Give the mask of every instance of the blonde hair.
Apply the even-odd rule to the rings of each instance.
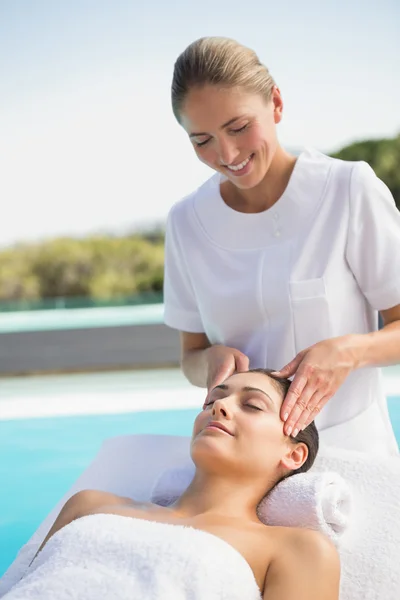
[[[175,62],[171,92],[172,107],[175,116],[179,123],[183,104],[190,89],[194,87],[201,87],[208,84],[217,85],[221,87],[241,87],[249,92],[262,95],[266,101],[270,100],[275,83],[267,68],[262,64],[254,51],[229,38],[219,37],[204,37],[193,42],[183,51]]]

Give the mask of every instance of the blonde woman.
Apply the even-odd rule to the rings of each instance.
[[[176,60],[172,85],[172,105],[177,121],[185,130],[198,158],[216,172],[206,183],[172,207],[166,228],[165,291],[165,323],[181,332],[182,369],[191,384],[211,388],[239,369],[279,365],[278,375],[294,379],[281,411],[284,432],[294,435],[315,419],[323,439],[336,445],[383,454],[399,452],[390,423],[379,367],[400,362],[400,215],[389,190],[366,163],[337,161],[309,148],[296,157],[283,149],[278,140],[277,127],[283,116],[282,95],[270,73],[252,50],[226,38],[203,38],[192,43]],[[385,326],[378,331],[378,312]]]

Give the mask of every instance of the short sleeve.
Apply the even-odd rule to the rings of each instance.
[[[378,310],[385,310],[400,304],[400,213],[397,208],[390,190],[375,174],[371,167],[365,162],[355,163],[352,173],[350,188],[350,211],[346,258],[363,293],[372,307]]]
[[[197,333],[202,333],[204,330],[189,271],[180,239],[178,218],[180,215],[174,206],[168,217],[165,238],[164,288],[164,320],[165,324],[173,328],[183,331]]]

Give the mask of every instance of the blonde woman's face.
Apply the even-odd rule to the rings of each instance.
[[[267,173],[277,146],[276,125],[281,119],[283,106],[279,90],[274,88],[271,100],[268,104],[261,95],[248,93],[238,88],[220,88],[211,84],[200,88],[193,88],[188,94],[181,113],[181,124],[188,134],[199,159],[208,166],[224,175],[239,189],[249,189],[259,184]]]

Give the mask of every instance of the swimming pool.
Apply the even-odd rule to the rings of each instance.
[[[117,435],[146,433],[153,434],[190,435],[193,421],[203,396],[203,390],[189,388],[179,371],[159,371],[138,372],[3,380],[0,395],[0,473],[1,490],[0,499],[0,577],[12,561],[18,550],[27,540],[50,510],[92,460],[105,439]],[[400,377],[393,370],[394,376],[387,378],[387,390],[389,397],[389,408],[397,439],[400,444]]]
[[[49,511],[68,489],[95,456],[103,440],[116,435],[143,433],[167,433],[173,435],[190,435],[193,420],[198,411],[194,409],[142,412],[128,414],[79,416],[35,419],[0,422],[0,477],[2,492],[0,496],[0,577],[12,561],[17,551],[28,539]]]

